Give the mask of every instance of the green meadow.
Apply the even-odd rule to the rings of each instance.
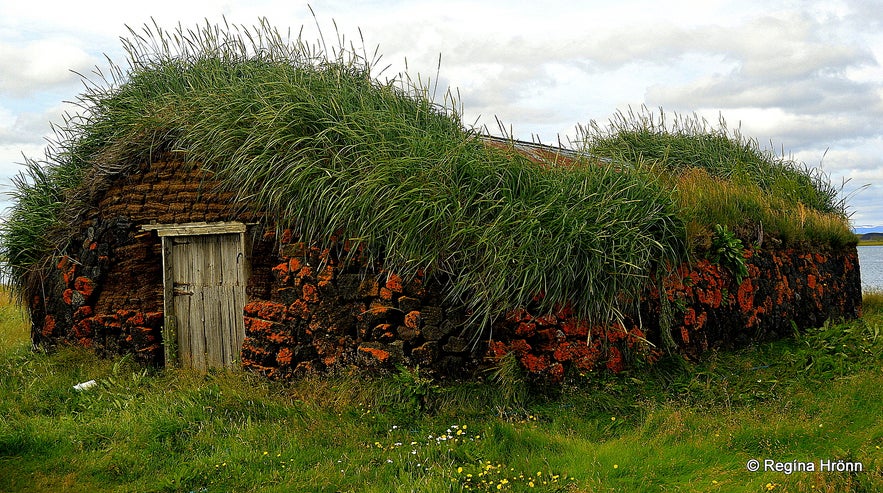
[[[654,366],[618,374],[571,375],[564,386],[549,388],[527,382],[510,367],[488,374],[485,382],[432,381],[415,369],[379,376],[356,372],[277,383],[246,372],[199,372],[139,367],[128,358],[102,359],[85,348],[64,348],[50,354],[29,348],[27,323],[17,305],[5,304],[0,311],[0,491],[180,491],[185,492],[286,491],[569,491],[865,492],[883,490],[883,330],[883,295],[866,294],[864,318],[845,324],[828,324],[786,340],[708,354],[700,362],[668,357]],[[73,385],[94,379],[97,386],[76,392]],[[760,472],[747,470],[751,459],[760,461]]]

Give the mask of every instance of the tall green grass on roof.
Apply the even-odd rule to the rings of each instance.
[[[661,108],[658,113],[642,106],[639,111],[619,112],[604,126],[594,121],[578,128],[580,148],[585,152],[627,163],[653,162],[660,163],[671,173],[677,175],[697,168],[706,170],[710,175],[742,184],[752,184],[769,194],[783,199],[795,205],[800,202],[805,206],[823,213],[829,213],[847,217],[847,206],[840,189],[832,184],[828,175],[821,170],[762,148],[756,139],[745,137],[738,128],[731,131],[722,116],[717,127],[697,115],[666,114]]]
[[[855,238],[850,229],[846,201],[848,197],[841,194],[842,188],[834,186],[825,172],[761,147],[755,139],[745,137],[738,129],[730,130],[722,116],[717,126],[713,126],[701,117],[655,112],[643,107],[638,111],[618,112],[605,127],[594,121],[579,128],[578,146],[582,151],[631,169],[642,169],[663,179],[676,193],[680,207],[678,217],[685,223],[692,250],[701,256],[710,245],[715,225],[726,226],[739,232],[747,244],[835,250],[855,244]]]
[[[174,151],[212,171],[244,203],[267,210],[280,226],[294,225],[307,240],[322,244],[337,232],[366,246],[390,270],[409,277],[421,269],[447,282],[448,299],[472,311],[476,336],[497,314],[528,303],[541,293],[541,309],[569,301],[581,316],[602,322],[632,309],[652,269],[678,264],[686,255],[684,233],[671,190],[642,172],[594,163],[562,169],[537,164],[517,154],[487,147],[475,131],[464,129],[450,92],[441,104],[429,97],[427,88],[403,76],[382,82],[371,75],[373,58],[340,42],[333,50],[284,37],[263,21],[256,28],[206,27],[172,32],[151,26],[123,41],[129,57],[127,70],[112,65],[107,77],[91,85],[81,97],[82,115],[68,119],[43,162],[32,162],[18,181],[17,200],[3,229],[1,247],[18,290],[36,290],[34,283],[46,262],[66,247],[58,238],[70,237],[77,214],[94,206],[103,184],[117,175],[134,172],[138,163],[161,151]]]

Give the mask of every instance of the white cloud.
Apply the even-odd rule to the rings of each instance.
[[[88,71],[98,60],[76,45],[75,41],[69,38],[49,38],[24,43],[0,42],[0,70],[4,75],[0,80],[0,94],[5,93],[14,96],[21,96],[62,85],[71,86],[80,78],[72,70],[83,72]]]
[[[65,112],[71,113],[75,108],[70,104],[55,104],[45,108],[34,108],[35,111],[22,111],[14,112],[0,105],[0,145],[44,146],[46,138],[53,136],[52,124],[62,124]]]

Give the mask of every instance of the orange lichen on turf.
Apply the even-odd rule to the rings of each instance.
[[[363,353],[369,355],[379,363],[385,363],[390,357],[390,353],[386,351],[380,349],[369,347],[359,347],[358,350]]]
[[[385,286],[386,288],[395,293],[401,293],[403,290],[402,281],[401,277],[396,274],[390,274],[387,279]]]
[[[281,365],[290,365],[292,360],[293,353],[289,348],[285,347],[278,352],[276,358],[277,362]]]
[[[412,311],[407,313],[404,318],[404,322],[405,326],[412,329],[416,329],[420,328],[421,314],[419,311]]]
[[[54,317],[50,315],[46,315],[44,321],[43,327],[41,333],[45,337],[49,337],[53,334],[56,325]]]

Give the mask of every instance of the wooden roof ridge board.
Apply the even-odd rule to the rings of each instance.
[[[589,153],[563,147],[505,137],[494,136],[487,134],[482,134],[479,138],[487,145],[501,149],[510,147],[523,156],[536,163],[571,166],[581,159],[588,159],[608,163],[609,159],[596,157]]]

